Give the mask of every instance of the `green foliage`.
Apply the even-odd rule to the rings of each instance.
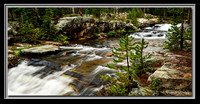
[[[95,33],[94,36],[97,37],[98,37],[98,33]]]
[[[27,20],[24,25],[22,25],[24,26],[20,28],[19,31],[22,36],[21,37],[21,42],[29,42],[29,43],[33,42],[39,38],[41,34],[40,35],[41,30],[37,28],[35,29],[33,24],[28,22]]]
[[[119,48],[114,47],[114,51],[113,49],[112,52],[116,58],[112,59],[114,63],[121,62],[125,60],[127,61],[127,63],[126,67],[122,67],[121,65],[121,68],[117,67],[113,64],[107,64],[108,67],[114,69],[118,69],[122,71],[118,72],[117,70],[116,75],[118,76],[117,80],[116,78],[112,78],[109,76],[101,76],[105,81],[108,80],[109,80],[111,84],[110,88],[111,87],[107,92],[108,93],[111,95],[128,95],[128,94],[131,90],[131,84],[134,78],[138,78],[137,74],[140,72],[142,72],[141,73],[146,71],[148,67],[147,68],[144,62],[146,59],[150,58],[150,55],[143,55],[143,49],[147,48],[148,46],[144,40],[143,38],[141,42],[139,41],[137,44],[132,42],[134,39],[134,37],[128,37],[128,34],[125,35],[127,36],[120,38],[119,43]],[[129,62],[133,63],[131,64],[133,65],[129,66]],[[141,70],[139,72],[139,68],[143,70]],[[132,52],[136,51],[135,52],[135,53]]]
[[[52,21],[52,18],[55,17],[56,17],[53,11],[57,10],[56,9],[48,8],[42,9],[44,8],[38,9],[38,13],[40,14],[39,18],[37,17],[36,12],[34,8],[18,8],[11,11],[17,15],[21,15],[21,17],[16,19],[21,22],[21,23],[20,27],[18,31],[21,36],[21,42],[25,42],[32,43],[39,39],[46,40],[53,40],[55,38],[56,34],[56,32],[54,24]],[[21,21],[21,19],[23,16],[23,21]]]
[[[92,11],[93,16],[97,18],[100,18],[101,9],[99,8],[93,8]]]
[[[129,23],[131,21],[128,19],[127,18],[126,23]]]
[[[128,37],[128,34],[125,35],[127,36],[120,38],[119,42],[119,46],[121,47],[118,48],[114,47],[114,50],[112,50],[113,53],[116,58],[113,59],[113,61],[114,63],[121,62],[125,59],[127,60],[127,68],[123,67],[119,69],[122,70],[128,73],[126,74],[125,74],[122,72],[116,72],[117,76],[119,77],[118,79],[110,78],[105,78],[110,80],[112,85],[109,91],[108,90],[109,94],[114,95],[127,95],[126,91],[130,91],[130,85],[132,81],[132,73],[129,67],[129,63],[128,63],[130,51],[133,49],[135,44],[134,43],[130,43],[133,41],[134,37]],[[116,67],[112,64],[110,64],[106,65],[110,68],[118,69],[117,67]]]
[[[155,78],[155,81],[154,79],[152,83],[151,81],[151,85],[150,83],[149,88],[157,93],[157,97],[159,94],[159,85],[162,84],[162,83],[159,78]]]
[[[164,48],[171,50],[175,50],[180,49],[180,45],[179,47],[180,43],[181,31],[177,26],[177,23],[173,23],[172,26],[172,28],[168,30],[168,34],[166,36],[168,40],[169,41],[165,41],[165,43],[168,45]]]
[[[187,50],[191,50],[192,49],[192,45],[188,45],[191,44],[192,44],[192,28],[188,28],[190,29],[186,29],[188,30],[183,34],[184,44],[185,42],[184,46]]]
[[[159,16],[158,19],[158,23],[163,23],[163,19]]]
[[[136,27],[138,25],[137,18],[142,18],[143,16],[143,12],[138,9],[140,8],[132,8],[131,12],[130,10],[128,16],[127,15],[127,19],[131,19],[132,21],[132,25],[133,23]]]
[[[154,17],[150,14],[148,14],[145,18],[145,19],[149,19],[148,20],[153,18]]]
[[[134,25],[131,30],[130,28],[128,31],[128,33],[134,33],[137,29]]]
[[[68,44],[70,43],[67,41],[68,37],[63,35],[58,35],[60,36],[56,36],[57,41],[58,41],[67,45]]]
[[[124,15],[121,20],[124,22],[125,18]]]
[[[107,95],[118,96],[123,96],[127,95],[127,93],[128,89],[127,89],[130,84],[130,80],[128,79],[128,75],[125,74],[121,72],[116,72],[116,73],[118,77],[118,78],[115,79],[110,77],[110,76],[107,75],[107,76],[100,75],[101,78],[105,81],[109,81],[112,86],[109,86],[109,91],[108,89],[105,93],[109,94]]]
[[[108,34],[117,34],[117,32],[113,31],[109,31]]]
[[[13,53],[16,57],[17,56],[22,54],[22,51],[20,50],[18,51],[13,51]]]
[[[132,10],[130,12],[129,10],[128,19],[138,18],[142,18],[143,16],[143,12],[138,9],[140,8],[132,8]]]
[[[78,14],[70,14],[69,16],[71,17],[78,16],[80,15]]]
[[[43,23],[42,23],[41,27],[42,35],[41,39],[49,40],[53,40],[56,36],[56,31],[55,26],[52,22],[52,19],[53,13],[51,9],[48,8],[44,10],[47,11],[44,13],[46,14],[42,16]]]
[[[132,18],[132,22],[131,20],[132,24],[134,24],[136,26],[138,26],[138,23],[137,18]]]
[[[26,46],[21,48],[20,47],[19,51],[13,51],[13,54],[16,56],[18,56],[22,54],[22,50],[25,49],[31,48],[28,46]],[[16,46],[13,46],[12,49],[16,49]]]
[[[137,68],[142,69],[141,72],[143,72],[147,70],[148,69],[145,64],[145,60],[150,58],[152,56],[150,54],[144,55],[143,50],[148,47],[148,46],[144,40],[143,38],[140,43],[140,40],[134,48],[135,52],[136,53],[130,52],[130,62],[134,64],[132,65],[133,69],[139,69]]]

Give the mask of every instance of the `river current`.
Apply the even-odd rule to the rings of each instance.
[[[102,89],[104,84],[99,75],[106,75],[115,76],[115,72],[117,70],[106,67],[106,63],[111,63],[114,56],[112,55],[106,56],[112,52],[113,47],[117,47],[119,38],[106,38],[108,39],[97,40],[81,41],[74,43],[69,46],[59,46],[63,50],[55,54],[45,56],[35,57],[29,58],[23,61],[17,66],[10,69],[7,74],[8,95],[25,95],[23,96],[30,95],[44,95],[79,96],[93,96],[98,91]],[[165,41],[166,39],[167,30],[171,27],[171,24],[157,24],[151,27],[146,27],[140,32],[136,32],[129,35],[139,39],[143,38],[150,42]],[[149,46],[144,52],[149,52],[158,51],[164,48],[160,46],[154,47]],[[127,62],[123,62],[118,65],[125,65]],[[180,26],[180,24],[177,25]]]

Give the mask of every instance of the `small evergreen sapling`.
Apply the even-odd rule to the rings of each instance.
[[[118,48],[114,47],[114,50],[112,50],[113,53],[116,58],[117,59],[113,59],[113,61],[114,63],[121,62],[125,60],[126,60],[127,64],[127,66],[126,64],[127,68],[123,67],[119,69],[121,70],[125,70],[123,71],[127,72],[126,79],[125,76],[123,74],[123,73],[116,72],[119,77],[122,76],[124,76],[125,80],[127,80],[123,82],[127,82],[123,84],[127,87],[128,87],[128,92],[130,92],[131,88],[130,89],[130,85],[132,81],[132,76],[131,78],[132,71],[131,71],[129,63],[130,58],[129,54],[130,55],[131,50],[135,49],[134,48],[135,43],[130,43],[133,41],[134,37],[128,37],[128,34],[126,34],[126,36],[121,38],[119,41],[119,45],[120,47]],[[110,65],[108,64],[108,67],[115,69],[116,69],[118,68],[113,65],[114,64]]]
[[[169,41],[164,42],[168,45],[164,48],[171,50],[181,49],[180,48],[179,46],[180,44],[181,30],[179,30],[178,26],[177,28],[177,23],[173,23],[172,26],[172,28],[167,31],[169,32],[166,36],[168,40]]]
[[[150,55],[143,55],[143,50],[148,47],[148,46],[144,40],[143,38],[142,41],[137,43],[138,44],[132,42],[134,39],[134,37],[128,37],[128,34],[126,34],[126,36],[121,38],[119,41],[119,48],[114,47],[114,50],[112,50],[113,53],[116,58],[113,59],[113,62],[116,63],[121,62],[125,60],[127,62],[126,67],[117,68],[114,64],[110,64],[106,65],[110,68],[115,69],[120,69],[121,71],[121,72],[118,71],[116,72],[117,78],[113,78],[109,76],[105,76],[101,75],[101,79],[102,77],[105,81],[108,80],[110,81],[111,85],[109,89],[106,93],[110,95],[127,95],[131,90],[133,84],[132,83],[134,79],[134,77],[138,77],[137,75],[139,72],[139,69],[143,69],[140,72],[142,72],[146,70],[147,68],[145,65],[145,60],[148,58],[150,58]],[[128,63],[132,63],[131,65]],[[125,73],[123,72],[122,71],[125,71]]]
[[[150,54],[144,55],[144,54],[143,50],[148,47],[147,43],[145,42],[143,38],[142,39],[142,40],[138,42],[136,46],[134,47],[135,53],[131,52],[130,53],[130,62],[132,63],[131,68],[132,70],[133,68],[136,72],[134,73],[137,73],[141,72],[141,73],[147,70],[148,67],[145,65],[145,60],[150,58],[151,56]],[[140,69],[141,69],[141,71],[137,70]]]

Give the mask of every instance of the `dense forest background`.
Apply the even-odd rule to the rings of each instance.
[[[178,22],[176,23],[180,23],[183,21],[181,20],[186,20],[189,25],[192,21],[191,16],[191,8],[8,8],[8,19],[9,23],[13,22],[14,21],[18,23],[18,28],[16,29],[18,33],[18,35],[23,36],[18,39],[22,42],[33,42],[38,39],[45,40],[56,40],[56,41],[60,39],[54,25],[57,23],[59,18],[67,16],[91,16],[95,18],[99,18],[101,19],[102,14],[106,14],[112,18],[118,17],[119,12],[120,13],[128,13],[127,19],[130,19],[125,21],[126,23],[130,22],[137,26],[137,18],[143,18],[145,13],[155,15],[159,18],[159,22],[161,22],[161,20],[170,20],[168,19]],[[150,16],[149,16],[144,17],[148,19],[153,18]],[[124,21],[124,17],[120,18],[117,19]]]

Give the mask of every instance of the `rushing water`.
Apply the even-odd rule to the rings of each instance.
[[[171,29],[171,26],[173,25],[169,24],[156,24],[155,26],[149,27],[145,27],[142,32],[136,32],[130,35],[131,36],[135,37],[136,38],[152,39],[166,39],[166,34],[168,33],[168,29]],[[180,22],[178,25],[177,23],[177,27],[180,27],[181,26]]]
[[[78,44],[73,44],[70,46],[59,46],[63,50],[56,54],[45,56],[29,58],[20,63],[18,66],[9,69],[8,76],[8,95],[69,95],[74,96],[78,95],[85,96],[92,96],[96,92],[102,89],[103,85],[103,81],[100,79],[99,74],[103,75],[107,74],[111,76],[115,76],[115,72],[116,70],[106,67],[106,63],[112,62],[113,55],[108,57],[104,55],[112,52],[113,47],[118,46],[118,38],[108,38],[103,40],[97,40],[83,41],[75,42]],[[171,24],[157,24],[152,27],[147,27],[141,32],[137,32],[130,35],[136,38],[143,38],[147,39],[152,40],[152,43],[156,38],[156,40],[161,39],[165,40],[165,38],[167,31],[171,26]],[[148,47],[147,52],[153,51],[162,50],[162,47]],[[123,62],[118,65],[125,65],[125,62]]]

